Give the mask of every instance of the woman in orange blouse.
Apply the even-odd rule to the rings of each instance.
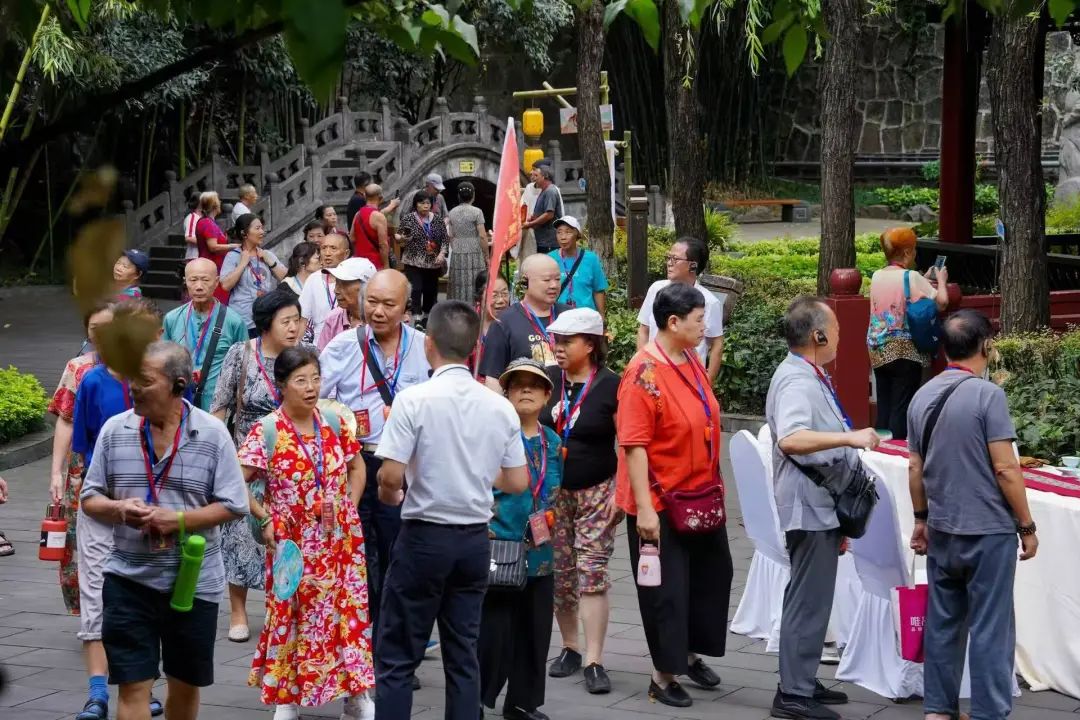
[[[684,535],[673,530],[662,497],[672,492],[699,490],[720,483],[720,407],[694,350],[703,338],[705,300],[700,290],[677,282],[658,292],[653,308],[659,334],[628,363],[619,390],[616,424],[621,454],[617,479],[616,501],[626,513],[632,566],[637,567],[640,543],[659,544],[662,584],[637,589],[643,625],[654,668],[648,692],[654,700],[675,707],[689,707],[693,701],[675,678],[685,673],[698,686],[711,689],[721,680],[696,654],[718,657],[725,654],[728,603],[732,577],[732,562],[724,524],[711,531]]]

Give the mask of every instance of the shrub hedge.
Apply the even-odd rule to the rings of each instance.
[[[7,369],[0,369],[0,444],[9,442],[44,427],[44,415],[47,405],[47,396],[37,379],[33,375],[20,373],[12,366]]]

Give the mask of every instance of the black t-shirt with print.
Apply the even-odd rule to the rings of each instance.
[[[483,352],[479,374],[486,377],[498,378],[512,360],[524,357],[533,359],[545,366],[555,366],[553,350],[542,332],[535,327],[529,310],[519,303],[514,303],[500,314],[496,321],[491,324],[483,344]],[[545,330],[550,322],[561,313],[569,309],[567,305],[557,304],[549,317],[538,317],[539,323]]]
[[[620,377],[604,367],[597,373],[581,406],[571,424],[561,486],[569,490],[581,490],[600,484],[614,475],[617,467],[615,418]],[[542,423],[557,430],[555,419],[557,409],[561,409],[566,400],[562,395],[562,373],[558,367],[548,367],[547,372],[555,387],[551,399],[539,417]],[[576,404],[585,382],[566,385],[571,404]]]

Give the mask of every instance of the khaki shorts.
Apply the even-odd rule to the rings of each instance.
[[[80,630],[77,637],[84,642],[102,640],[103,607],[102,595],[103,581],[103,571],[107,560],[113,549],[113,527],[86,515],[80,507],[77,518],[77,547],[80,605]]]

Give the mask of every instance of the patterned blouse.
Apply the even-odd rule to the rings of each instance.
[[[872,367],[877,368],[899,359],[905,359],[925,365],[929,364],[929,358],[915,348],[907,323],[906,314],[908,301],[905,297],[903,282],[904,274],[908,274],[911,303],[926,297],[934,297],[936,291],[927,279],[918,272],[901,270],[892,266],[876,271],[872,277],[870,288],[870,320],[867,335],[867,344]]]
[[[402,255],[403,264],[420,268],[435,269],[439,267],[437,257],[449,238],[444,219],[433,213],[429,216],[430,222],[424,223],[414,211],[404,216],[398,229],[404,240]]]

